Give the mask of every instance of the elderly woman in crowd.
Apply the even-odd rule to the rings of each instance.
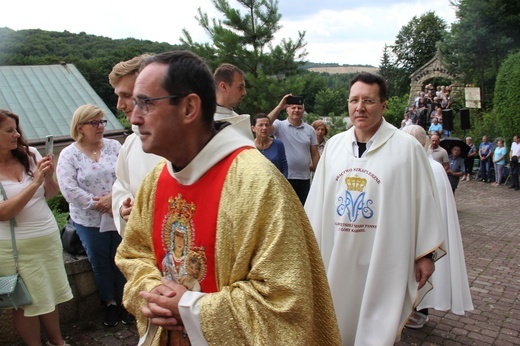
[[[58,160],[57,171],[58,181],[63,195],[69,203],[70,215],[93,269],[94,277],[102,302],[106,305],[104,324],[108,326],[117,326],[120,316],[124,322],[130,322],[125,309],[120,306],[124,285],[126,280],[114,263],[115,252],[122,239],[116,230],[111,209],[111,189],[116,178],[115,174],[116,162],[121,145],[118,141],[103,138],[104,131],[107,121],[103,119],[104,114],[101,109],[93,105],[88,104],[79,107],[75,112],[71,122],[70,133],[75,142],[63,149]]]
[[[327,142],[328,128],[327,124],[322,120],[315,120],[311,125],[315,130],[318,142],[318,149],[320,156],[321,156],[326,143]]]
[[[254,140],[256,148],[274,164],[286,178],[288,174],[288,166],[286,158],[285,149],[283,142],[279,140],[271,138],[269,135],[271,125],[270,120],[265,113],[260,113],[252,118],[252,130],[255,134],[255,140]]]
[[[322,120],[317,119],[310,125],[314,128],[316,135],[318,143],[318,151],[320,156],[320,158],[322,154],[326,143],[327,142],[328,128],[327,124]],[[313,178],[316,167],[313,166],[311,161],[310,169],[311,171],[311,179]],[[348,129],[348,124],[347,127]]]
[[[67,345],[61,335],[59,320],[58,304],[73,299],[64,265],[62,247],[57,223],[45,199],[55,196],[60,190],[53,177],[54,165],[52,157],[48,155],[42,158],[36,149],[28,146],[19,124],[19,117],[8,110],[0,110],[0,181],[7,198],[0,194],[0,277],[16,273],[12,249],[10,219],[14,218],[16,222],[14,230],[18,255],[19,272],[32,298],[32,304],[13,310],[14,327],[27,345],[41,345],[40,328],[43,327],[48,338],[47,345]]]

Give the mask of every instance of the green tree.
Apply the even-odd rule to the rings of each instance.
[[[314,112],[314,109],[316,100],[316,96],[321,89],[327,88],[328,74],[313,72],[309,71],[305,71],[296,78],[302,78],[304,83],[303,88],[301,95],[304,97],[305,103],[305,107],[306,111],[310,113]]]
[[[465,84],[474,84],[481,88],[481,96],[484,109],[491,108],[496,78],[500,65],[509,53],[516,51],[520,48],[520,5],[518,1],[498,0],[452,0],[451,4],[456,7],[456,14],[458,21],[452,25],[450,34],[444,43],[440,45],[444,58],[449,62],[453,71],[465,76]]]
[[[398,128],[402,127],[401,126],[401,122],[404,117],[404,113],[407,106],[409,94],[405,94],[401,96],[394,96],[390,97],[387,101],[387,108],[384,115],[386,121],[392,124]]]
[[[432,59],[436,52],[436,46],[437,42],[443,41],[447,33],[446,29],[447,25],[444,20],[436,15],[435,12],[429,11],[418,18],[415,15],[406,25],[401,28],[396,38],[395,43],[392,49],[397,58],[397,62],[398,66],[403,67],[408,74],[412,73]]]
[[[409,82],[409,77],[401,70],[403,69],[398,67],[395,60],[395,56],[392,51],[391,47],[385,44],[379,67],[379,74],[385,78],[387,82],[388,90],[388,97],[399,95],[401,95],[408,92]]]
[[[520,114],[518,108],[518,95],[520,95],[520,51],[509,56],[502,64],[498,74],[494,97],[494,108],[495,120],[501,134],[509,143],[514,136],[520,132]]]
[[[190,49],[207,60],[213,69],[223,62],[231,63],[242,69],[246,74],[246,81],[248,85],[248,95],[237,110],[248,113],[269,112],[285,94],[290,93],[301,95],[304,83],[296,78],[290,78],[302,73],[301,66],[305,63],[304,59],[307,53],[304,48],[306,44],[304,41],[305,33],[300,31],[295,41],[283,38],[277,46],[273,42],[275,33],[281,28],[279,23],[281,16],[278,12],[278,0],[236,0],[242,10],[230,7],[228,0],[212,0],[213,5],[222,15],[223,19],[211,19],[199,7],[196,19],[210,37],[212,43],[197,43],[193,41],[188,31],[184,28],[181,42]]]
[[[340,116],[341,114],[346,112],[346,104],[347,106],[346,94],[344,91],[336,89],[332,89],[323,89],[318,92],[316,96],[316,100],[314,110],[314,112],[322,116]]]
[[[394,67],[398,68],[394,76],[395,81],[391,83],[393,90],[392,95],[401,95],[409,91],[410,75],[429,61],[435,56],[438,42],[442,42],[445,38],[447,34],[447,25],[444,20],[436,15],[435,12],[429,11],[419,17],[414,16],[406,25],[401,28],[392,47],[392,51],[395,55],[395,60]]]

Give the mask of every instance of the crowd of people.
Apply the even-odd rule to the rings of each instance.
[[[484,182],[492,182],[495,187],[501,185],[508,176],[512,177],[513,183],[511,188],[518,189],[517,179],[518,175],[518,135],[514,136],[509,155],[503,138],[497,138],[495,144],[488,140],[488,136],[483,136],[482,141],[477,149],[474,144],[471,137],[466,137],[466,145],[469,150],[463,154],[462,148],[463,144],[457,145],[449,148],[449,152],[440,146],[440,141],[451,136],[451,131],[443,126],[443,110],[450,110],[453,100],[451,93],[454,85],[434,87],[431,83],[425,86],[423,91],[418,91],[413,103],[405,110],[400,129],[404,130],[408,125],[421,125],[430,137],[430,144],[427,153],[444,166],[454,193],[460,181],[470,181],[472,176],[476,158],[478,158],[478,179]]]
[[[422,91],[418,91],[412,104],[408,106],[405,110],[401,124],[401,129],[412,124],[421,126],[431,135],[435,133],[442,137],[449,137],[451,134],[451,129],[443,126],[443,110],[450,110],[453,102],[452,91],[454,85],[446,86],[437,86],[436,88],[429,82]]]
[[[9,197],[0,199],[0,259],[6,264],[10,246],[7,220],[16,216],[20,235],[20,257],[30,266],[37,265],[24,249],[36,241],[45,252],[52,245],[57,256],[38,259],[38,266],[49,267],[48,289],[40,293],[31,283],[31,274],[22,270],[34,299],[46,300],[45,308],[22,307],[13,313],[16,329],[29,345],[39,345],[39,320],[45,329],[49,345],[67,345],[60,334],[57,305],[72,298],[66,278],[56,223],[44,201],[60,190],[70,205],[70,214],[93,268],[94,278],[105,310],[104,325],[136,323],[142,345],[245,344],[393,345],[399,338],[404,327],[421,328],[428,320],[428,309],[450,310],[459,316],[473,309],[453,193],[461,180],[471,178],[474,158],[479,154],[486,181],[493,162],[498,173],[507,157],[504,141],[476,148],[468,137],[469,152],[462,155],[460,146],[454,145],[449,153],[439,145],[443,131],[429,135],[418,123],[418,114],[436,102],[441,110],[451,106],[450,88],[427,85],[412,106],[402,132],[385,121],[387,86],[383,77],[365,72],[350,81],[348,107],[352,128],[329,139],[327,124],[319,119],[311,125],[304,123],[305,103],[288,92],[272,111],[251,116],[234,112],[247,94],[244,72],[227,62],[212,72],[202,59],[189,51],[174,51],[155,55],[145,54],[115,65],[108,78],[118,98],[117,106],[132,124],[133,132],[123,144],[103,137],[106,122],[103,112],[94,105],[81,105],[71,117],[71,136],[75,141],[60,152],[55,181],[53,156],[41,157],[23,138],[17,116],[3,110],[0,114],[0,177]],[[25,230],[24,221],[38,216],[47,220],[40,230]],[[518,166],[519,140],[517,135],[508,158]],[[2,265],[0,274],[7,275],[12,268]],[[443,123],[434,111],[431,123]],[[518,191],[518,168],[512,184]],[[30,208],[42,210],[37,216]],[[285,111],[286,120],[277,119]]]
[[[505,185],[509,178],[512,180],[511,189],[520,190],[518,182],[519,167],[518,162],[518,158],[520,155],[520,138],[518,134],[514,136],[509,150],[507,150],[504,138],[498,137],[494,143],[488,139],[488,136],[484,135],[477,149],[471,142],[470,136],[466,139],[471,147],[470,153],[474,152],[472,157],[478,158],[478,173],[476,176],[477,179],[485,183],[491,183],[495,186]],[[473,174],[473,160],[471,164],[466,176],[469,182]]]
[[[429,133],[429,145],[427,149],[427,154],[432,158],[443,166],[448,176],[453,192],[456,190],[460,181],[468,181],[473,180],[475,161],[478,157],[478,174],[475,175],[477,179],[483,182],[488,182],[495,186],[505,185],[509,177],[513,178],[511,188],[519,191],[518,182],[518,177],[519,171],[518,164],[519,146],[520,140],[518,135],[514,136],[509,152],[507,150],[505,146],[505,142],[503,138],[497,138],[495,146],[486,136],[482,136],[482,141],[477,149],[471,137],[465,137],[465,143],[457,139],[448,140],[448,150],[441,146],[442,139],[438,133]],[[407,126],[401,129],[407,133]]]

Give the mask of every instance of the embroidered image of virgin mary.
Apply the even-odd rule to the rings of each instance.
[[[188,228],[187,226],[177,221],[171,225],[168,236],[167,235],[168,241],[167,252],[162,264],[163,270],[163,275],[173,281],[180,283],[182,277],[186,275],[185,261],[188,250],[189,243]]]
[[[196,207],[191,203],[187,203],[179,193],[176,198],[170,197],[168,202],[169,210],[165,217],[162,229],[163,244],[166,254],[162,261],[162,267],[163,275],[174,282],[181,284],[194,291],[201,291],[200,281],[204,278],[206,271],[206,257],[203,247],[196,247],[193,242],[195,232],[192,218]]]

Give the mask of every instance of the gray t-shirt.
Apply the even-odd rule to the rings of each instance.
[[[314,128],[305,122],[298,126],[294,126],[287,120],[275,120],[274,125],[275,132],[274,133],[275,137],[283,142],[285,149],[288,166],[288,179],[296,179],[307,180],[311,178],[310,169],[309,167],[311,162],[311,153],[310,149],[312,145],[317,145],[318,143]]]
[[[430,147],[428,148],[427,153],[429,155],[436,161],[440,163],[444,166],[444,164],[449,162],[449,159],[447,151],[443,148],[439,146],[435,150]]]

